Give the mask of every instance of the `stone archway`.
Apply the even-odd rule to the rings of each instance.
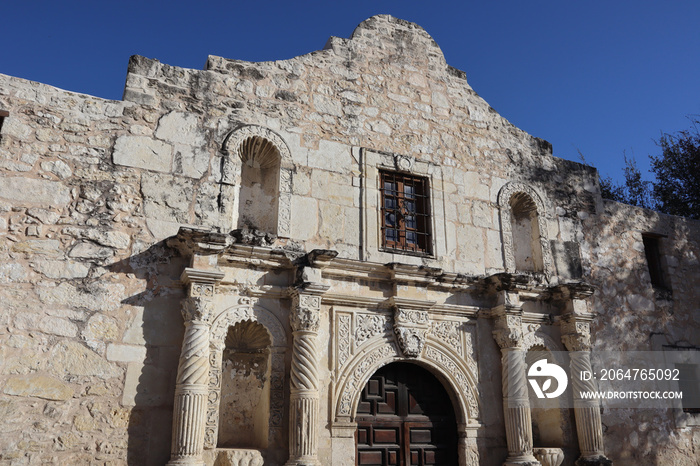
[[[380,368],[395,362],[409,362],[425,369],[438,379],[450,397],[454,409],[459,437],[457,462],[460,466],[478,464],[479,456],[476,440],[476,430],[480,425],[480,410],[476,379],[463,359],[454,354],[450,347],[431,337],[426,339],[424,348],[420,355],[415,358],[402,357],[395,342],[378,339],[371,343],[361,352],[348,359],[339,374],[334,397],[334,421],[332,425],[334,441],[333,446],[340,451],[354,450],[354,438],[357,426],[355,416],[361,397],[362,391],[373,374],[377,372]]]
[[[405,464],[450,465],[457,464],[457,441],[458,435],[455,411],[447,391],[440,381],[429,371],[416,364],[405,362],[394,362],[381,368],[371,376],[362,391],[355,415],[357,424],[356,445],[356,465],[394,465]]]

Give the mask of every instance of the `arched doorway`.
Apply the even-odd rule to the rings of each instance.
[[[433,374],[415,364],[396,362],[379,369],[370,379],[364,388],[357,408],[356,421],[358,426],[356,434],[356,465],[457,465],[457,426],[454,410],[448,394],[443,386]]]

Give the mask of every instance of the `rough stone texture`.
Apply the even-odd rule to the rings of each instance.
[[[318,455],[321,464],[354,464],[354,430],[344,425],[343,397],[362,389],[349,365],[366,359],[366,369],[400,358],[392,330],[392,306],[423,305],[431,321],[419,362],[438,371],[462,403],[468,435],[462,463],[501,464],[507,456],[499,351],[494,342],[492,313],[500,300],[486,278],[502,274],[517,242],[503,235],[502,214],[512,208],[509,198],[499,204],[499,193],[518,184],[541,199],[539,244],[552,255],[542,260],[543,274],[523,274],[523,330],[551,349],[562,350],[558,320],[563,308],[548,291],[569,280],[581,280],[597,289],[589,305],[598,316],[591,328],[593,351],[700,348],[700,223],[601,200],[595,169],[553,157],[551,145],[512,126],[475,93],[463,72],[448,66],[437,44],[418,25],[378,15],[360,24],[350,39],[332,37],[323,50],[286,60],[253,63],[210,56],[205,70],[181,69],[136,55],[130,60],[123,101],[107,101],[0,74],[0,109],[10,111],[0,131],[0,383],[0,464],[165,464],[170,457],[174,391],[184,329],[180,311],[185,291],[180,276],[186,267],[225,272],[214,306],[218,313],[251,299],[267,312],[252,315],[289,345],[272,367],[288,378],[271,380],[269,446],[262,453],[266,464],[284,464],[288,457],[289,390],[292,353],[288,289],[306,278],[329,287],[323,299],[318,332],[320,365]],[[697,465],[700,420],[674,411],[603,410],[605,453],[617,463]],[[383,250],[378,245],[378,170],[398,167],[430,179],[433,221],[433,252],[422,257]],[[270,205],[248,206],[241,157],[223,150],[231,132],[250,125],[272,133],[279,156],[277,230],[231,235],[242,212],[273,210]],[[659,233],[663,271],[669,290],[655,290],[650,281],[641,234]],[[197,238],[172,240],[182,225],[212,232],[202,251]],[[578,445],[564,447],[565,466],[577,459]],[[308,255],[312,250],[336,250],[336,258]],[[225,453],[228,462],[249,453]],[[314,274],[302,269],[315,259]]]

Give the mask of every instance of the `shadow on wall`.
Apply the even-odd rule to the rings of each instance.
[[[138,309],[124,337],[124,343],[146,347],[146,355],[144,361],[128,363],[123,392],[122,405],[132,408],[128,426],[128,448],[127,463],[131,466],[162,466],[170,460],[171,452],[174,395],[179,360],[184,333],[184,325],[181,309],[186,290],[179,277],[189,263],[189,258],[185,257],[165,240],[138,254],[111,265],[110,271],[145,281],[142,291],[125,299],[122,303]],[[262,380],[259,411],[251,414],[255,421],[254,440],[223,429],[218,438],[218,447],[259,448],[267,464],[282,464],[287,458],[287,410],[272,409],[271,402],[283,405],[289,395],[287,382],[281,383],[284,394],[278,401],[270,396],[276,385],[270,382],[275,374],[270,364],[287,372],[289,363],[283,350],[277,366],[270,360],[262,374],[250,373],[250,368],[260,364],[258,355],[270,359],[270,344],[267,331],[260,332],[262,324],[246,321],[228,328],[224,354],[232,363],[245,366],[236,371],[224,372],[230,380],[235,374],[248,374],[251,377],[236,377],[235,383],[224,385],[221,399],[225,404],[221,416],[224,426],[234,425],[234,432],[240,432],[241,422],[239,418],[246,415],[246,411],[235,408],[236,403],[250,402],[256,392],[246,385],[246,381]],[[290,283],[287,274],[262,273],[255,284]],[[268,441],[268,419],[272,410],[279,416],[278,424]],[[245,397],[230,392],[238,389],[246,390]],[[260,335],[264,335],[265,345],[255,343]],[[260,300],[259,305],[275,304]]]
[[[128,362],[121,405],[132,408],[128,426],[128,446],[127,465],[162,466],[170,459],[172,417],[175,382],[184,329],[180,306],[185,292],[179,281],[179,275],[186,266],[186,259],[162,241],[153,245],[145,251],[111,265],[109,270],[118,274],[130,275],[146,283],[143,291],[126,299],[121,302],[135,307],[137,311],[124,337],[124,342],[146,347],[144,362]]]
[[[693,244],[693,237],[700,238],[700,225],[689,225],[685,220],[614,202],[601,200],[596,170],[578,163],[557,159],[549,168],[534,164],[522,171],[530,171],[524,181],[535,187],[546,197],[548,222],[558,222],[561,232],[570,226],[564,235],[572,238],[551,238],[554,251],[557,242],[568,241],[581,249],[581,262],[574,265],[583,280],[593,285],[597,289],[591,300],[592,310],[598,314],[591,327],[591,341],[594,351],[651,351],[651,336],[662,335],[670,342],[682,340],[699,346],[697,322],[692,321],[692,310],[700,298],[700,292],[683,286],[686,279],[680,276],[684,258],[698,256],[698,243]],[[674,419],[676,410],[608,409],[602,407],[602,422],[606,455],[616,463],[645,465],[678,464],[695,464],[691,435],[679,439]],[[664,291],[652,284],[643,238],[644,233],[660,236],[660,262],[667,279]],[[692,261],[685,266],[698,270]],[[572,244],[563,244],[570,249]]]

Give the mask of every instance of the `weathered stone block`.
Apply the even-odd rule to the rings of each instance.
[[[198,117],[191,113],[175,112],[171,112],[160,118],[155,133],[155,137],[169,143],[193,146],[200,146],[204,144],[205,140]]]
[[[136,168],[139,168],[161,172],[167,172],[171,171],[172,163],[172,146],[157,140],[148,137],[140,136],[120,136],[116,141],[113,153],[113,160],[115,164]]]
[[[138,346],[114,344],[108,344],[107,349],[106,356],[108,360],[122,362],[143,362],[146,355],[146,348],[143,346]]]
[[[3,389],[3,393],[9,395],[27,397],[35,397],[50,400],[61,401],[70,399],[73,395],[74,391],[71,386],[55,378],[43,375],[28,375],[24,376],[13,376],[8,379]]]
[[[0,198],[4,198],[13,201],[24,203],[41,205],[42,207],[57,208],[65,207],[71,200],[71,195],[68,187],[59,182],[31,178],[11,177],[5,177],[0,185]]]
[[[67,375],[92,376],[107,379],[121,375],[123,371],[118,367],[101,356],[75,341],[62,341],[52,348],[45,362],[46,370],[60,377],[64,377]]]
[[[141,179],[141,187],[144,197],[144,209],[147,217],[163,221],[183,223],[189,223],[190,215],[190,206],[194,195],[193,182],[189,179],[164,175],[144,173]]]
[[[80,262],[67,260],[63,261],[55,260],[40,260],[33,263],[34,270],[48,278],[57,279],[63,279],[82,278],[86,277],[89,271],[89,267]]]

